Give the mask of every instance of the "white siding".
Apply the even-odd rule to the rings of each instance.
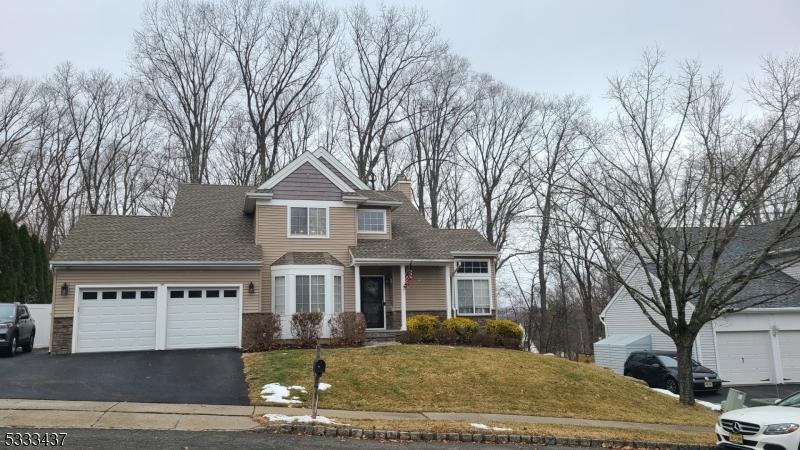
[[[639,306],[622,287],[615,295],[605,312],[603,319],[607,337],[622,334],[649,334],[652,338],[652,349],[658,351],[675,351],[675,347],[670,337],[663,333],[651,323]],[[717,366],[712,327],[708,323],[698,334],[694,355],[697,360],[710,369],[716,370]],[[635,268],[627,281],[643,291],[646,289],[646,276],[641,268]],[[660,325],[665,326],[663,318],[658,321]],[[659,317],[654,311],[653,316]],[[691,314],[691,308],[686,313]]]

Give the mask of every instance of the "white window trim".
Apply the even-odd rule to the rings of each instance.
[[[453,262],[453,279],[451,296],[453,304],[453,308],[456,316],[490,316],[495,309],[494,300],[491,260],[487,259],[471,258],[464,258]],[[459,310],[458,295],[458,280],[488,280],[489,308],[489,313],[461,313]],[[478,261],[487,263],[488,270],[486,274],[478,273],[457,273],[458,263],[464,261]],[[474,309],[474,297],[473,299],[473,311]]]
[[[326,205],[322,206],[318,205],[287,205],[286,209],[287,223],[287,238],[296,239],[328,239],[330,236],[330,230],[331,226],[330,221],[330,208]],[[291,233],[291,208],[320,209],[325,209],[326,225],[326,233],[323,235],[296,235]],[[307,222],[308,220],[308,214],[307,216]]]
[[[288,316],[290,317],[296,313],[296,276],[309,276],[320,275],[324,276],[325,296],[325,311],[323,315],[328,316],[334,314],[334,285],[333,276],[342,276],[342,290],[344,290],[344,271],[342,266],[322,265],[285,265],[283,266],[272,266],[271,277],[271,287],[274,286],[274,281],[276,277],[284,276],[285,304],[283,316]],[[274,289],[271,289],[272,293],[272,311],[274,311]],[[344,294],[342,291],[342,297],[344,300]]]
[[[358,234],[387,234],[387,215],[385,209],[375,208],[359,208],[356,213],[357,231]],[[367,231],[360,229],[359,211],[381,212],[383,215],[383,231]]]

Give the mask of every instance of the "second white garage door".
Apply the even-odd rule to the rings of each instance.
[[[782,364],[784,382],[789,383],[796,383],[800,382],[800,331],[780,331],[778,335],[781,357],[781,366]]]
[[[758,384],[770,381],[773,376],[773,359],[769,331],[743,331],[741,332],[717,332],[717,340],[719,373],[722,379],[731,384]]]
[[[166,349],[212,348],[217,347],[235,347],[239,345],[239,329],[241,317],[239,298],[240,294],[238,288],[222,287],[193,287],[191,288],[169,288],[167,298],[166,343]]]

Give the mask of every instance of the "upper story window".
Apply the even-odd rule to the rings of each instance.
[[[386,211],[382,209],[358,209],[358,233],[386,233]]]
[[[488,261],[460,261],[458,265],[456,272],[459,273],[476,273],[489,274]]]
[[[327,217],[328,213],[328,208],[298,207],[290,207],[289,218],[289,236],[314,237],[327,237],[328,233]]]

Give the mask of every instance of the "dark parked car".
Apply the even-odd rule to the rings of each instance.
[[[0,349],[3,349],[8,356],[14,356],[17,350],[17,347],[21,345],[24,351],[29,352],[33,349],[36,329],[35,322],[26,306],[16,303],[0,303]]]
[[[666,389],[677,394],[679,390],[678,377],[678,364],[675,352],[648,351],[638,351],[630,354],[625,363],[624,370],[625,375],[645,381],[650,387]],[[721,388],[722,382],[717,373],[703,366],[696,361],[692,359],[694,387],[694,391],[717,391]]]

